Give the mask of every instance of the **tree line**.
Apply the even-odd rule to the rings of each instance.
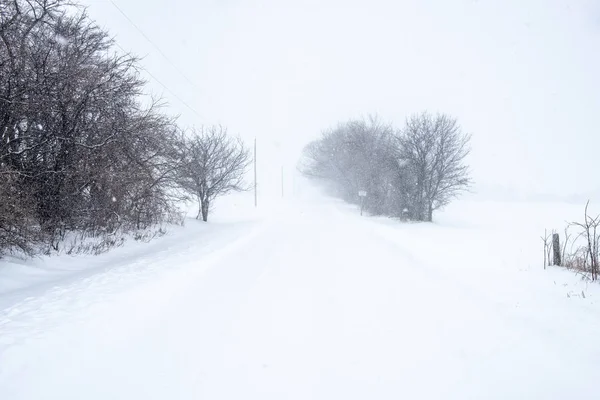
[[[215,197],[228,191],[244,189],[243,176],[249,162],[249,154],[243,143],[227,134],[226,127],[215,126],[196,130],[179,127],[176,120],[165,113],[159,99],[147,104],[139,61],[134,55],[116,52],[115,41],[82,11],[63,0],[5,0],[0,3],[0,255],[14,250],[31,254],[42,245],[54,243],[70,232],[85,232],[90,235],[142,229],[171,220],[178,210],[177,203],[194,197],[199,203],[199,217],[206,221],[211,204]]]
[[[404,128],[398,129],[373,117],[341,123],[334,128],[324,131],[319,139],[308,144],[304,150],[301,170],[308,176],[325,182],[336,195],[351,203],[360,203],[358,191],[366,191],[368,195],[364,199],[364,208],[373,214],[405,218],[420,221],[432,221],[434,212],[447,204],[462,192],[468,189],[471,181],[465,160],[469,153],[470,135],[464,133],[456,119],[444,114],[433,114],[425,112],[407,118]]]

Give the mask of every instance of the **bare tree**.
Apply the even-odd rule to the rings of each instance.
[[[226,128],[219,125],[192,131],[191,136],[184,139],[184,161],[181,170],[180,184],[183,189],[196,198],[199,208],[197,219],[201,217],[203,221],[207,221],[210,208],[214,199],[230,192],[248,190],[244,182],[244,177],[251,160],[249,152],[239,137],[235,138],[228,135]]]
[[[398,137],[398,148],[397,153],[400,161],[410,169],[415,180],[414,195],[414,206],[413,215],[419,220],[432,221],[434,211],[447,204],[461,192],[467,190],[471,182],[468,168],[464,161],[470,151],[469,146],[470,135],[464,134],[455,119],[443,114],[432,115],[426,112],[408,118],[405,127]]]
[[[588,209],[589,205],[589,201],[585,205],[584,222],[573,222],[572,225],[579,228],[580,230],[579,236],[584,238],[586,242],[586,246],[585,247],[589,262],[589,273],[590,271],[592,281],[597,280],[600,269],[599,261],[600,255],[600,215],[593,216],[589,214]]]
[[[301,170],[306,176],[323,180],[341,197],[350,202],[358,202],[358,191],[363,190],[369,192],[364,204],[365,209],[374,214],[387,214],[399,216],[402,209],[407,206],[404,195],[403,169],[395,160],[392,141],[394,132],[392,125],[383,123],[375,116],[371,116],[367,119],[352,120],[339,124],[333,129],[324,131],[321,138],[308,144],[304,149]]]

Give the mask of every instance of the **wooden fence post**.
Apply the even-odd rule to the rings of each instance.
[[[553,233],[552,237],[553,257],[553,265],[558,266],[562,265],[561,255],[561,251],[559,235],[558,233]]]

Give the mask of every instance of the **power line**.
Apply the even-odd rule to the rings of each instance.
[[[118,10],[137,31],[152,45],[171,66],[187,81],[197,89],[201,90],[182,70],[178,68],[160,48],[146,35],[138,25],[136,25],[130,17],[112,0],[109,0],[112,5]]]
[[[194,113],[199,117],[202,118],[202,116],[193,108],[190,105],[177,95],[171,90],[163,83],[146,69],[142,67],[140,68],[146,72],[146,73],[166,90],[174,97],[190,110]]]
[[[141,66],[139,66],[139,68],[146,72],[148,75],[160,85],[169,93],[186,107],[194,113],[199,117],[202,118],[202,117],[198,112],[179,96],[162,82],[157,78],[147,69]],[[125,54],[129,53],[121,46],[117,43],[115,43],[117,47],[121,49]]]

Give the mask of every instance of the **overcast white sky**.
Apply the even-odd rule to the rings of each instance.
[[[109,0],[82,0],[89,8],[89,14],[114,35],[120,46],[144,57],[142,66],[199,113],[195,114],[155,81],[150,80],[150,90],[167,98],[171,113],[179,114],[182,125],[223,123],[250,142],[256,136],[264,156],[261,161],[261,174],[276,176],[279,170],[274,142],[280,142],[286,167],[294,166],[300,148],[326,128],[341,120],[373,113],[400,126],[408,114],[425,110],[446,112],[457,117],[464,130],[473,134],[470,162],[478,190],[490,193],[505,191],[522,195],[600,192],[600,176],[597,156],[600,146],[600,0],[376,0],[364,1],[342,0],[113,0],[167,56],[168,62],[127,20]],[[182,71],[193,83],[188,82],[171,64]]]

